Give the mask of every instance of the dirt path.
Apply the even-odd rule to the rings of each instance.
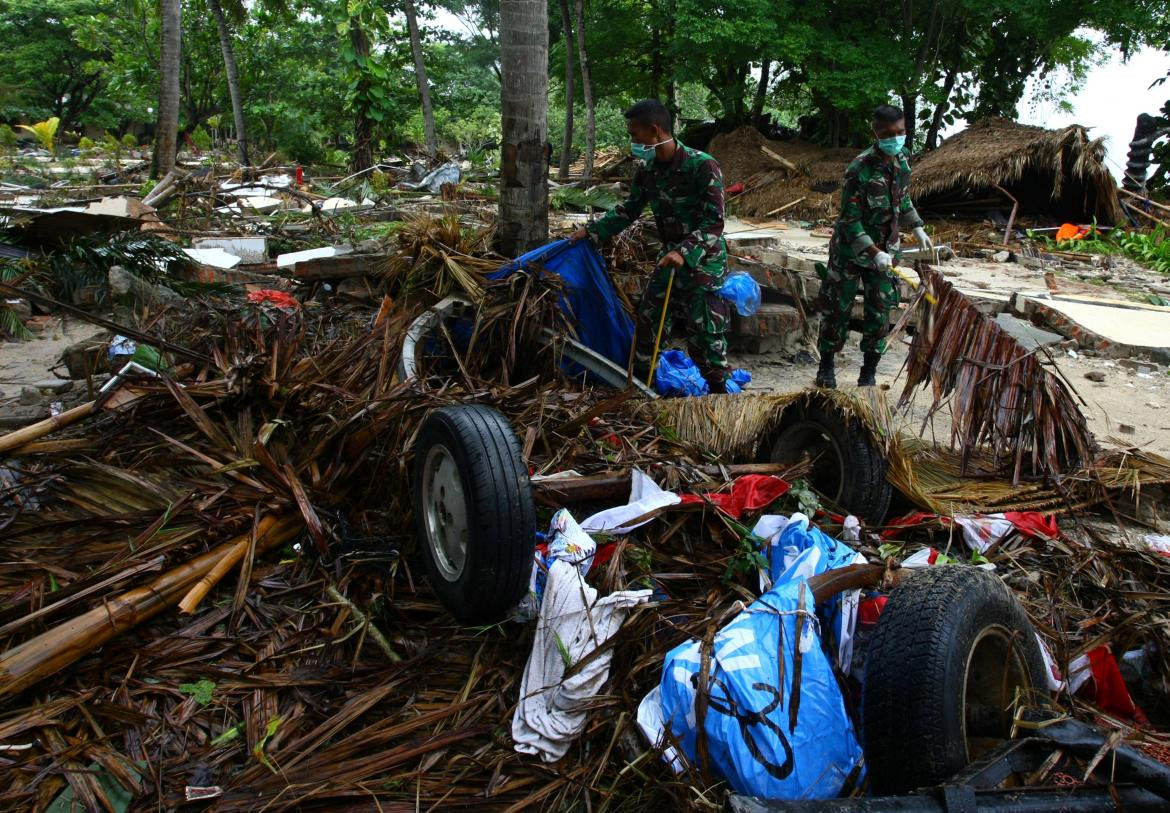
[[[1086,403],[1083,409],[1091,430],[1100,441],[1112,435],[1127,443],[1170,457],[1170,378],[1165,367],[1146,361],[1134,363],[1078,355],[1077,359],[1062,354],[1057,360],[1057,365]],[[799,363],[778,355],[734,355],[732,365],[749,370],[753,376],[751,391],[785,392],[811,385],[815,374],[816,362]],[[889,388],[893,397],[900,395],[904,379],[897,379],[907,355],[907,346],[899,342],[889,350],[879,366],[878,384]],[[851,335],[851,343],[837,360],[837,379],[842,386],[854,385],[862,355],[856,344],[859,336]],[[950,423],[945,416],[938,416],[934,427],[935,437],[945,438]],[[928,393],[920,393],[913,406],[914,414],[922,415],[929,400]],[[1104,381],[1099,383],[1086,379],[1085,374],[1093,371],[1104,373]],[[1063,351],[1053,347],[1054,355]]]
[[[39,384],[48,384],[56,378],[50,369],[58,364],[62,352],[71,344],[95,336],[102,335],[104,331],[86,323],[54,317],[31,340],[22,342],[0,341],[0,423],[9,427],[48,416],[50,402],[61,401],[69,405],[85,396],[85,381],[57,382],[56,389],[65,388],[63,392],[53,392],[47,387],[38,390],[36,399],[31,391],[22,398],[22,392],[27,388],[35,388]]]

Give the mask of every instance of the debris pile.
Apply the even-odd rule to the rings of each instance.
[[[85,401],[0,439],[0,765],[4,809],[177,807],[199,801],[213,810],[331,810],[375,801],[382,808],[715,808],[726,790],[824,797],[886,786],[863,763],[866,654],[886,604],[914,570],[943,564],[1009,585],[1037,633],[1047,687],[1060,711],[1114,728],[1108,741],[1167,746],[1170,560],[1163,509],[1170,459],[1118,442],[1095,446],[1071,389],[1039,347],[1022,348],[953,280],[932,269],[898,329],[913,327],[905,394],[929,385],[932,414],[949,401],[953,446],[935,443],[879,392],[811,391],[654,400],[619,377],[594,381],[570,281],[538,259],[501,268],[479,189],[458,164],[413,167],[399,161],[325,188],[288,173],[175,178],[155,196],[162,214],[91,212],[7,212],[46,229],[25,243],[2,292],[26,306],[88,320],[110,331],[76,352]],[[415,450],[436,407],[490,406],[506,419],[537,515],[528,594],[511,617],[458,625],[427,576]],[[729,179],[746,183],[740,205],[827,215],[850,150],[826,151],[740,131],[714,140]],[[884,497],[876,517],[837,503],[810,433],[787,458],[778,440],[812,414],[837,416],[849,445],[863,447]],[[821,241],[805,230],[778,228],[752,253],[767,308],[778,291],[804,302],[796,240]],[[643,227],[605,249],[618,294],[636,295],[657,250]],[[1049,759],[1029,779],[1051,783],[1071,762]],[[1031,718],[994,707],[987,716],[1027,729]],[[1077,762],[1078,782],[1096,782],[1091,754]],[[768,260],[782,252],[787,271],[773,284]],[[93,235],[72,236],[77,223],[94,223]]]
[[[769,217],[783,211],[784,216],[817,220],[832,218],[839,208],[840,186],[846,169],[860,150],[846,148],[830,149],[799,140],[769,142],[755,127],[745,126],[731,133],[716,135],[707,151],[720,162],[726,183],[742,182],[746,189],[735,199],[735,211],[750,217]]]

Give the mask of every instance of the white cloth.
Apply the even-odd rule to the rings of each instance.
[[[661,697],[661,685],[655,685],[640,702],[636,718],[639,727],[653,747],[663,749],[663,758],[676,775],[682,774],[686,767],[685,758],[671,745],[667,744],[665,722]]]
[[[1144,536],[1144,540],[1148,546],[1150,550],[1165,555],[1170,556],[1170,535],[1159,535],[1152,534]]]
[[[874,267],[880,271],[887,272],[890,270],[893,264],[893,260],[890,254],[880,250],[872,259]]]
[[[1015,525],[1001,513],[983,515],[955,515],[954,520],[963,530],[964,540],[971,549],[983,554],[995,544],[999,542],[1015,529]]]
[[[582,529],[589,533],[603,533],[611,535],[625,534],[651,520],[645,520],[630,524],[634,520],[650,512],[661,508],[678,504],[682,499],[676,494],[662,489],[646,473],[634,468],[631,477],[631,495],[627,504],[602,511],[591,516],[580,523]]]
[[[599,599],[596,590],[588,585],[576,567],[565,560],[555,560],[550,566],[533,647],[521,682],[520,697],[512,723],[512,734],[517,752],[538,755],[546,762],[554,762],[562,758],[585,727],[589,701],[597,694],[608,675],[613,652],[606,652],[593,659],[580,672],[565,680],[565,672],[610,639],[619,629],[631,608],[650,599],[652,590],[620,591]]]

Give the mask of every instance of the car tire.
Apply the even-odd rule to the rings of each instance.
[[[871,435],[859,420],[830,407],[815,405],[795,405],[782,418],[779,429],[768,450],[768,462],[792,464],[800,462],[807,453],[813,466],[808,479],[813,488],[832,504],[864,520],[867,524],[880,525],[885,518],[891,500],[892,488],[886,477],[887,464],[881,449],[875,444]]]
[[[1015,703],[1033,703],[1046,696],[1045,672],[1039,645],[1026,614],[1002,580],[993,574],[968,565],[942,565],[915,571],[893,590],[880,617],[866,653],[861,711],[864,747],[872,792],[877,795],[893,795],[942,783],[1010,736]]]
[[[414,508],[416,533],[429,582],[440,601],[460,622],[481,624],[497,622],[521,600],[531,575],[535,538],[535,509],[531,485],[516,436],[506,418],[496,410],[482,405],[458,405],[436,409],[423,421],[414,449]]]

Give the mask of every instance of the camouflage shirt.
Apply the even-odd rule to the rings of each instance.
[[[630,226],[649,203],[663,246],[662,255],[675,250],[681,253],[689,267],[719,278],[726,268],[727,255],[724,237],[724,197],[722,175],[717,162],[708,154],[688,147],[676,140],[677,149],[670,162],[660,162],[652,158],[642,163],[633,181],[629,198],[603,217],[586,227],[599,241],[608,240]]]
[[[908,192],[911,170],[905,155],[900,153],[892,162],[873,145],[851,163],[846,171],[840,215],[836,222],[830,249],[830,269],[843,273],[851,263],[872,268],[872,261],[865,252],[873,245],[898,257],[900,253],[900,230],[920,227],[924,224],[914,207]]]

